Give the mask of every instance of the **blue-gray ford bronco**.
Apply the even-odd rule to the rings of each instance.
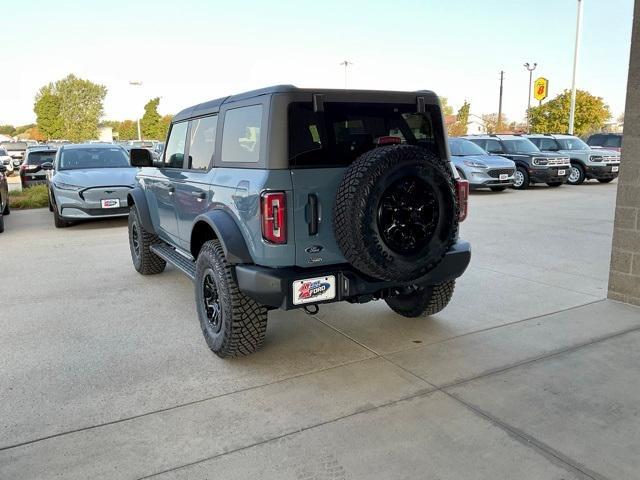
[[[431,91],[403,92],[301,89],[291,86],[276,86],[207,102],[182,110],[173,119],[162,158],[155,161],[147,149],[131,149],[131,164],[141,169],[128,196],[130,249],[135,269],[144,275],[161,273],[168,262],[194,280],[196,307],[203,333],[210,349],[222,358],[255,352],[264,343],[268,310],[302,308],[313,315],[321,304],[339,301],[359,303],[382,299],[399,315],[414,317],[431,315],[443,310],[452,297],[456,278],[462,275],[470,262],[471,246],[458,238],[458,226],[467,215],[468,183],[460,178],[452,165],[438,97]]]

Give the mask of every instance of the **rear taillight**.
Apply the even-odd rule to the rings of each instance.
[[[286,196],[284,192],[264,192],[261,197],[262,234],[264,239],[270,243],[279,244],[283,244],[287,242],[286,227]]]
[[[463,222],[467,218],[468,212],[469,185],[468,180],[458,179],[456,181],[456,194],[458,206],[458,221]]]

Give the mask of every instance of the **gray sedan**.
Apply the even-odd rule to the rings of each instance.
[[[515,163],[511,160],[500,156],[490,155],[480,147],[468,140],[461,138],[450,138],[449,144],[453,162],[460,175],[469,181],[470,187],[475,189],[480,188],[489,188],[493,191],[502,191],[514,184]]]
[[[125,149],[114,144],[79,144],[77,145],[63,145],[58,151],[53,164],[43,164],[42,168],[48,171],[49,198],[50,209],[53,213],[55,226],[59,228],[68,226],[72,221],[96,218],[128,216],[127,194],[134,185],[137,169],[130,166],[129,157]]]

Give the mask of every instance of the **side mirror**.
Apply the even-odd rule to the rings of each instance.
[[[40,166],[42,170],[53,170],[53,163],[49,162],[44,162],[46,163],[41,164],[41,166]]]
[[[130,160],[131,166],[140,168],[145,167],[153,167],[153,159],[152,155],[150,151],[144,148],[132,148],[130,151]]]

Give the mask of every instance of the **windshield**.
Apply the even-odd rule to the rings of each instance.
[[[99,168],[125,168],[130,166],[128,157],[125,151],[120,148],[94,148],[89,147],[85,148],[75,148],[62,151],[60,159],[59,170]]]
[[[27,164],[32,165],[41,165],[44,163],[49,162],[53,163],[55,158],[56,152],[54,151],[37,151],[33,152],[30,152],[27,160]]]
[[[6,142],[1,144],[7,151],[15,151],[26,150],[27,146],[27,144],[23,142]]]
[[[585,142],[580,139],[576,137],[571,137],[573,138],[556,139],[560,146],[562,150],[589,150],[590,148]]]
[[[483,155],[488,155],[482,148],[470,141],[462,139],[451,139],[449,143],[451,154],[454,156],[460,156]]]
[[[522,139],[503,139],[504,147],[507,153],[514,154],[524,154],[537,153],[541,151],[529,140],[524,138]]]
[[[7,152],[4,148],[0,148],[0,156],[8,156],[7,153]]]

